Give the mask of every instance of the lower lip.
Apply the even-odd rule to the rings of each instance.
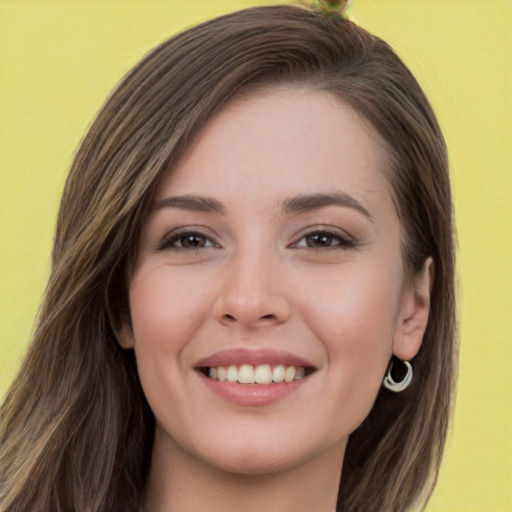
[[[215,379],[211,379],[200,372],[198,374],[206,385],[215,393],[226,400],[236,405],[250,407],[255,407],[269,405],[295,392],[308,380],[307,376],[301,379],[287,383],[285,382],[269,384],[245,384],[233,383],[225,381],[222,382]]]

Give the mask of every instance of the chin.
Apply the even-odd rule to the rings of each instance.
[[[205,460],[208,464],[213,466],[220,470],[234,475],[261,476],[285,472],[302,465],[306,461],[301,457],[296,455],[291,457],[289,454],[272,453],[245,453],[241,452],[212,460]]]
[[[231,474],[253,476],[274,474],[289,471],[300,467],[332,450],[340,453],[340,465],[342,459],[343,449],[338,451],[338,447],[344,447],[346,440],[336,440],[331,443],[314,443],[311,435],[299,438],[288,434],[279,436],[269,431],[267,435],[259,436],[254,434],[224,437],[216,441],[208,439],[204,445],[200,445],[190,454],[210,466]]]

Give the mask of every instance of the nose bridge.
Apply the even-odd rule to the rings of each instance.
[[[265,323],[281,323],[289,316],[289,305],[280,274],[279,258],[276,253],[269,245],[253,241],[238,248],[230,259],[222,289],[221,295],[218,300],[216,313],[219,321],[231,323],[236,322],[249,327]]]

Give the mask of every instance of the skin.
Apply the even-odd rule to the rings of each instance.
[[[429,311],[430,261],[419,276],[405,277],[400,250],[400,227],[384,175],[386,155],[378,135],[358,114],[327,92],[283,88],[256,92],[230,103],[209,125],[161,184],[140,240],[139,254],[129,288],[131,323],[120,336],[122,346],[135,350],[141,383],[157,422],[146,501],[147,510],[334,510],[344,451],[348,437],[370,412],[392,353],[405,360],[413,358],[420,346]],[[238,406],[210,391],[194,367],[200,359],[234,348],[285,350],[312,363],[316,370],[292,393],[264,407]],[[348,203],[285,209],[288,198],[335,191],[350,199]],[[185,195],[213,199],[222,205],[223,211],[199,211],[197,207],[169,202],[169,198]],[[192,249],[183,249],[189,232],[196,232]]]

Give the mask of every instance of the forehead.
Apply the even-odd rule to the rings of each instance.
[[[391,201],[384,170],[387,160],[383,142],[371,126],[350,107],[328,92],[293,88],[280,88],[258,91],[237,98],[231,102],[210,122],[192,145],[166,175],[157,193],[157,200],[169,195],[197,194],[214,195],[228,204],[240,201],[247,203],[257,202],[267,208],[272,201],[276,202],[288,196],[306,193],[323,193],[339,190],[351,194],[363,203],[378,200],[389,207]]]

